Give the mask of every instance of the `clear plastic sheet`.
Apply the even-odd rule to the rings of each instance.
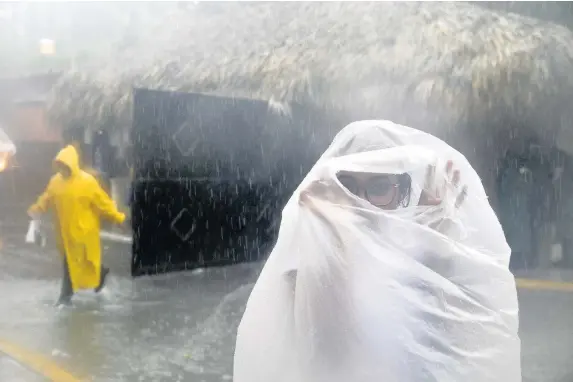
[[[0,126],[0,152],[4,152],[12,154],[16,153],[16,148],[14,144],[10,139],[8,136]]]
[[[279,238],[251,294],[238,331],[234,363],[234,382],[397,381],[458,381],[469,382],[496,381],[521,382],[517,294],[514,278],[508,269],[510,252],[500,224],[489,203],[479,177],[464,156],[436,137],[389,121],[362,121],[350,124],[340,132],[291,197],[283,211]],[[377,207],[342,184],[343,174],[366,176],[407,174],[411,181],[410,191],[397,208],[389,210]],[[445,165],[450,159],[459,171],[461,182],[456,188]],[[423,195],[439,196],[440,204],[419,206]],[[459,199],[461,185],[467,186],[467,196]],[[434,176],[428,176],[428,166],[435,166]]]

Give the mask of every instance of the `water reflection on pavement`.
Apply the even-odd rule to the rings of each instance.
[[[73,307],[53,307],[59,291],[59,257],[53,250],[44,250],[19,244],[22,238],[15,235],[5,237],[3,247],[0,251],[0,312],[0,338],[52,357],[58,364],[79,377],[95,381],[155,381],[159,380],[182,381],[225,381],[231,379],[234,336],[247,299],[260,268],[259,264],[242,265],[234,267],[141,278],[133,280],[127,273],[130,258],[125,257],[127,250],[118,246],[109,248],[103,260],[117,273],[111,275],[105,288],[100,295],[88,292],[75,295]]]
[[[45,382],[45,379],[37,375],[33,372],[27,369],[17,362],[10,358],[0,353],[0,381],[12,381],[35,382]]]

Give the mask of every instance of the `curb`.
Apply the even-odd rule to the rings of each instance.
[[[80,382],[82,381],[52,361],[39,354],[24,349],[17,345],[0,339],[0,352],[16,362],[22,366],[47,379],[54,382]]]
[[[531,290],[559,291],[560,292],[573,292],[573,282],[567,282],[553,281],[532,279],[516,278],[516,284],[518,289]]]

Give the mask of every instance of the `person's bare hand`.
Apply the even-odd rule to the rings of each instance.
[[[127,219],[125,219],[119,226],[120,231],[123,233],[129,233],[131,230],[132,229],[131,220]]]
[[[421,194],[419,204],[421,206],[436,206],[441,204],[448,189],[452,190],[456,196],[455,206],[458,208],[462,205],[465,200],[467,193],[467,186],[460,187],[460,171],[454,168],[453,162],[449,160],[446,165],[446,178],[442,184],[436,184],[436,169],[435,165],[429,165],[427,169],[424,188]]]
[[[27,212],[28,216],[33,220],[38,220],[41,216],[41,215],[37,210],[30,208]]]

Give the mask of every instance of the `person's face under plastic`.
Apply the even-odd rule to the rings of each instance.
[[[342,172],[338,174],[338,178],[342,185],[349,191],[356,196],[369,202],[376,207],[386,210],[393,210],[397,208],[400,202],[400,189],[399,176],[392,174],[380,174]]]

